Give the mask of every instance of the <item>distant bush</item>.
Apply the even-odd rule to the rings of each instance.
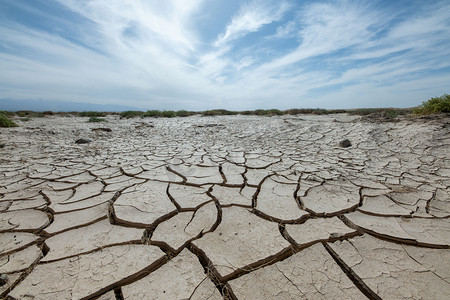
[[[32,112],[22,111],[17,111],[16,114],[17,116],[22,117],[26,117]]]
[[[347,113],[348,111],[344,109],[335,109],[333,110],[329,110],[328,112],[332,114]]]
[[[88,121],[89,122],[107,122],[107,120],[103,118],[94,117],[90,117]]]
[[[416,114],[423,114],[444,113],[450,113],[450,95],[446,94],[443,95],[439,97],[434,97],[422,103],[420,106],[412,111]]]
[[[377,114],[384,115],[388,117],[395,118],[401,115],[405,115],[411,113],[411,109],[395,108],[364,108],[360,109],[356,109],[348,110],[347,113],[351,115],[365,116],[373,114]]]
[[[81,117],[105,117],[106,115],[106,113],[104,112],[88,111],[82,111],[84,112],[80,112],[79,115]]]
[[[18,125],[13,121],[8,118],[5,114],[1,113],[0,114],[0,127],[18,127]]]
[[[208,110],[203,112],[202,115],[204,116],[208,116],[225,115],[237,115],[238,113],[239,112],[224,110],[226,109],[216,109],[212,110]]]
[[[158,110],[148,110],[141,116],[145,118],[146,117],[162,117],[162,112]]]
[[[253,114],[261,116],[268,116],[279,115],[283,115],[283,112],[277,109],[270,109],[268,110],[258,109],[254,111]]]
[[[40,117],[45,117],[44,113],[40,112],[28,111],[17,111],[15,114],[20,117],[37,117],[42,118]]]
[[[352,115],[356,115],[363,116],[375,113],[379,113],[383,110],[376,108],[365,108],[361,109],[358,109],[350,110],[349,109],[348,114]]]
[[[403,111],[394,109],[390,110],[386,110],[382,113],[384,114],[388,117],[391,118],[395,118],[399,117],[399,116],[404,114]]]
[[[176,115],[179,117],[186,117],[191,116],[197,114],[194,112],[192,112],[184,110],[180,110],[176,112]]]
[[[253,111],[247,110],[245,111],[240,112],[240,114],[245,115],[252,115],[255,113]]]
[[[283,115],[283,112],[281,110],[275,109],[269,109],[268,112],[269,115]]]
[[[120,113],[120,118],[128,118],[141,117],[145,114],[144,113],[143,111],[125,111]]]
[[[143,118],[148,117],[152,117],[156,118],[160,117],[167,118],[173,118],[178,116],[177,112],[170,110],[165,111],[153,110],[149,110],[142,115]],[[183,112],[182,114],[184,114]]]
[[[169,118],[173,118],[177,116],[176,112],[171,110],[167,111],[162,111],[161,115],[163,116],[161,117]]]
[[[15,112],[7,111],[0,111],[0,114],[4,114],[6,116],[15,116]]]
[[[284,114],[292,115],[305,114],[311,114],[318,115],[329,114],[333,112],[329,110],[316,108],[317,109],[308,108],[306,109],[289,109],[285,111],[284,110]]]

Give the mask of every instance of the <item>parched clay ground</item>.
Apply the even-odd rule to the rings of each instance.
[[[13,299],[370,299],[450,299],[450,130],[448,117],[437,120],[404,120],[394,123],[365,122],[358,117],[335,115],[265,117],[245,116],[118,120],[118,116],[108,116],[108,123],[86,123],[87,118],[51,117],[23,122],[21,128],[0,128],[0,204],[0,250],[1,296]],[[344,139],[351,140],[352,146],[345,148],[338,145]],[[75,144],[78,138],[90,138],[92,143]],[[111,132],[95,130],[101,127],[111,128]]]

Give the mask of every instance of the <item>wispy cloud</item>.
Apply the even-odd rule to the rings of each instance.
[[[224,33],[219,36],[215,43],[215,46],[219,47],[231,41],[241,38],[249,33],[257,31],[263,26],[279,20],[281,19],[290,6],[287,2],[283,1],[253,0],[252,1],[245,3],[238,12],[232,19],[230,23],[226,28]]]
[[[272,36],[269,37],[280,38],[289,38],[296,37],[298,32],[297,26],[299,25],[294,21],[290,21],[278,27],[277,28],[276,33]]]
[[[37,98],[134,105],[141,108],[178,109],[204,109],[218,107],[238,109],[278,107],[282,108],[297,107],[414,106],[429,97],[450,92],[450,3],[439,1],[428,4],[419,2],[403,10],[395,3],[341,1],[300,3],[293,1],[243,1],[219,22],[210,24],[210,29],[197,26],[208,4],[205,0],[186,1],[180,0],[156,1],[53,0],[58,8],[52,11],[33,2],[16,4],[0,3],[0,11],[17,10],[15,14],[0,13],[0,97],[23,98]],[[205,38],[205,31],[215,32],[216,39]],[[33,17],[48,22],[47,27],[39,21],[33,26]],[[216,0],[222,5],[228,5],[227,0]]]

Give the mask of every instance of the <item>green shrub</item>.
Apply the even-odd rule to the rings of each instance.
[[[10,120],[7,116],[2,113],[0,113],[0,127],[18,127],[18,126],[14,121]]]
[[[141,117],[145,114],[144,113],[143,111],[125,111],[120,113],[120,118],[128,118]]]
[[[172,118],[177,116],[176,112],[171,110],[167,111],[164,111],[161,113],[162,117],[168,118]]]
[[[258,109],[254,111],[255,114],[261,116],[265,115],[267,114],[265,110],[261,109]]]
[[[18,116],[23,118],[28,117],[28,118],[37,117],[42,118],[40,117],[45,117],[45,113],[41,112],[28,111],[24,110],[25,111],[17,111],[15,114]]]
[[[283,112],[277,109],[270,109],[266,110],[260,109],[258,109],[254,111],[254,114],[261,116],[268,116],[279,115],[283,115]]]
[[[317,109],[307,108],[305,109],[291,109],[284,111],[284,114],[292,115],[305,114],[311,114],[318,115],[329,114],[333,112],[329,110],[316,108]]]
[[[386,110],[383,112],[387,117],[392,118],[396,118],[400,116],[402,114],[400,110],[390,109],[388,110]]]
[[[215,109],[211,110],[208,110],[203,112],[202,115],[204,116],[208,116],[225,115],[237,115],[238,113],[239,112],[224,110],[226,109]]]
[[[443,95],[439,97],[434,97],[422,103],[420,106],[412,111],[416,114],[423,114],[444,113],[450,113],[450,95],[446,94]]]
[[[287,109],[289,110],[285,110],[284,113],[290,115],[296,115],[300,114],[300,109]]]
[[[351,115],[356,115],[363,116],[375,113],[377,113],[381,112],[381,110],[376,108],[361,108],[363,109],[359,109],[349,110],[348,114],[349,113]]]
[[[176,115],[179,117],[186,117],[190,116],[195,115],[195,112],[191,112],[184,110],[180,110],[176,112]]]
[[[105,117],[106,115],[106,113],[104,112],[88,111],[82,111],[84,112],[80,112],[79,115],[81,117]]]
[[[283,112],[281,110],[275,109],[272,109],[268,110],[269,114],[272,115],[283,115]]]
[[[107,122],[107,120],[103,118],[94,117],[90,117],[88,121],[89,122]]]
[[[28,116],[33,112],[29,111],[18,111],[17,110],[16,115],[20,117],[26,117]]]
[[[149,110],[142,115],[143,118],[148,117],[153,117],[157,118],[160,117],[169,118],[173,118],[178,116],[178,113],[174,111],[170,110],[165,111],[153,110]],[[181,115],[182,113],[184,117],[185,116],[189,115],[189,112],[185,111],[181,111]]]
[[[318,108],[313,110],[313,114],[318,115],[320,115],[329,114],[328,110],[324,109],[320,109]]]
[[[28,116],[32,117],[36,117],[41,118],[45,117],[45,114],[40,112],[31,112],[33,113]]]
[[[255,113],[253,111],[248,110],[240,112],[242,115],[252,115]]]
[[[146,117],[162,117],[162,112],[158,110],[149,110],[147,111],[141,116],[145,118]]]
[[[398,117],[400,115],[405,115],[411,112],[411,110],[409,109],[397,108],[364,108],[360,109],[356,109],[348,110],[347,113],[351,115],[355,115],[364,116],[372,114],[383,114],[389,117],[394,118]]]
[[[26,122],[31,120],[32,119],[27,117],[25,118],[21,118],[20,121]]]
[[[7,111],[0,111],[0,114],[4,114],[6,116],[15,116],[15,112]]]
[[[335,110],[331,110],[327,111],[331,114],[335,114],[346,113],[348,112],[348,110],[342,109],[333,109]]]

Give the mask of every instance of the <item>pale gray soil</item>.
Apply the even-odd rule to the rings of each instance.
[[[35,118],[17,128],[0,128],[0,181],[0,297],[16,299],[365,299],[450,299],[450,135],[448,118],[409,120],[379,123],[345,115],[268,117],[242,116],[119,120],[117,116],[107,116],[108,123],[87,123],[87,118],[71,117]],[[93,140],[86,144],[75,144],[80,137]],[[350,140],[351,147],[340,147],[340,141]],[[113,131],[93,130],[101,127],[109,128]]]

